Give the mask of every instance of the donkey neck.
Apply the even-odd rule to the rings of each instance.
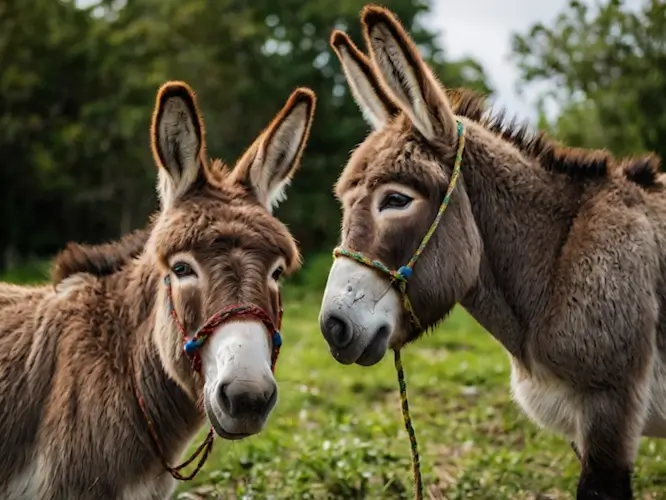
[[[177,461],[189,441],[200,427],[203,422],[203,417],[192,398],[167,374],[154,342],[155,318],[159,304],[159,288],[163,279],[157,272],[158,267],[149,254],[145,253],[120,271],[102,279],[112,295],[118,297],[122,305],[121,310],[126,312],[123,327],[127,334],[124,348],[130,374],[133,378],[130,397],[134,403],[132,417],[135,421],[135,426],[142,434],[139,438],[146,446],[154,459],[158,460],[147,426],[146,418],[140,408],[136,389],[145,402],[147,411],[167,460]]]
[[[511,145],[477,125],[469,123],[466,127],[468,138],[463,161],[463,175],[466,192],[469,197],[474,218],[481,235],[483,247],[478,282],[460,304],[484,327],[514,356],[523,359],[523,348],[532,320],[542,312],[548,297],[551,281],[558,256],[576,212],[583,185],[545,171],[535,161],[526,158]]]

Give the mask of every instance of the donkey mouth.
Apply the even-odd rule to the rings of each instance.
[[[377,332],[370,343],[361,354],[355,363],[362,366],[371,366],[379,362],[384,356],[388,348],[388,343],[390,332],[389,328],[386,326],[382,326]]]
[[[204,398],[204,402],[205,412],[208,419],[216,434],[222,438],[228,440],[240,440],[248,437],[254,434],[252,433],[234,433],[226,431],[221,425],[218,420],[212,408],[208,398]]]

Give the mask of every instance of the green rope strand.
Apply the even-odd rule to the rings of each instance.
[[[404,422],[410,441],[412,460],[412,464],[415,488],[415,500],[423,500],[423,491],[422,478],[420,468],[420,459],[418,449],[418,445],[410,414],[405,377],[399,350],[394,350],[394,362],[397,374],[400,392],[401,405]]]
[[[414,265],[433,235],[439,224],[444,212],[448,206],[452,193],[459,177],[462,161],[462,156],[465,144],[465,137],[463,133],[463,126],[462,122],[458,122],[458,137],[459,141],[452,175],[447,191],[440,206],[437,214],[428,231],[422,240],[419,246],[405,267],[413,269]]]

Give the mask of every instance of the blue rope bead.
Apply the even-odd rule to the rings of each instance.
[[[400,274],[403,278],[407,279],[410,278],[413,273],[413,269],[407,266],[401,266],[398,270],[398,274]]]
[[[201,344],[200,339],[194,340],[195,339],[190,339],[185,343],[184,348],[185,351],[187,355],[191,355],[199,348]]]
[[[282,338],[279,332],[280,331],[275,330],[272,336],[272,342],[274,347],[280,347],[282,344]]]

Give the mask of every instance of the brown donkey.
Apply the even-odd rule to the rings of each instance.
[[[94,247],[70,245],[57,259],[53,276],[58,285],[28,287],[0,284],[0,499],[93,499],[160,500],[170,496],[176,484],[164,465],[175,464],[206,419],[223,439],[239,439],[260,432],[277,400],[277,388],[272,372],[279,334],[271,336],[281,317],[279,278],[301,265],[299,251],[287,228],[270,213],[296,170],[310,130],[316,99],[310,89],[296,89],[280,113],[231,170],[207,159],[203,125],[193,93],[185,83],[169,82],[159,90],[152,126],[152,147],[158,170],[161,209],[146,228],[111,244]]]
[[[666,437],[666,201],[661,180],[656,176],[657,159],[648,157],[618,163],[600,151],[567,150],[542,136],[528,137],[513,124],[491,118],[455,116],[449,93],[445,92],[396,18],[381,6],[366,6],[362,14],[363,32],[371,57],[371,66],[345,34],[336,30],[330,40],[339,58],[353,96],[374,130],[356,149],[335,186],[343,211],[341,240],[321,304],[320,327],[335,359],[344,364],[374,365],[392,348],[397,349],[416,339],[447,316],[458,302],[507,349],[512,367],[511,387],[515,399],[532,420],[569,438],[580,451],[582,467],[577,499],[632,499],[631,474],[641,435]],[[461,131],[465,138],[461,172],[439,223],[410,274],[402,268],[415,254],[439,210],[451,180]],[[399,286],[391,286],[387,270],[400,270],[414,314],[405,307]],[[380,263],[358,262],[359,255]]]

